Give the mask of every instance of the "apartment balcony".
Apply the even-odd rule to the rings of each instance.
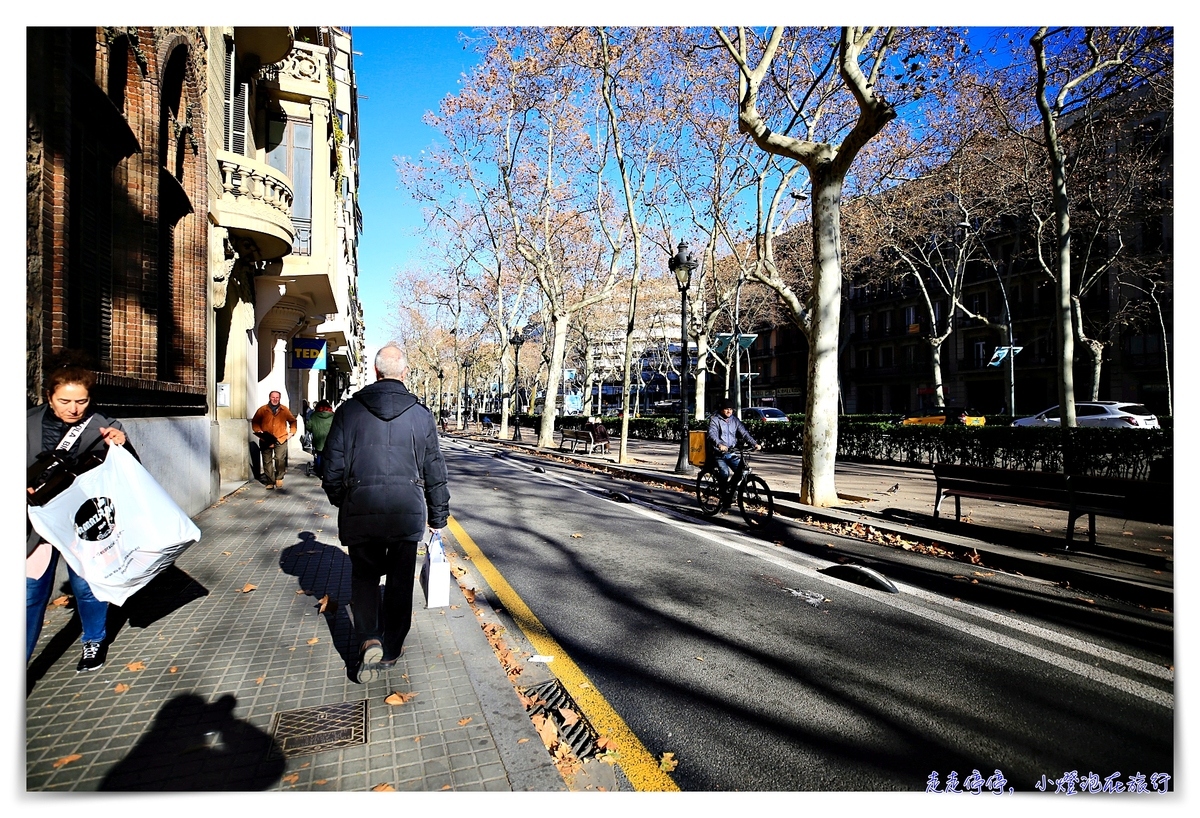
[[[260,65],[271,65],[285,58],[292,49],[294,40],[293,27],[244,27],[240,26],[235,28],[235,40],[240,54],[256,56]]]
[[[249,240],[257,246],[260,260],[268,260],[281,258],[291,252],[295,234],[292,219],[293,193],[290,180],[275,168],[251,158],[224,151],[217,151],[216,155],[222,179],[222,192],[213,209],[217,225],[227,228],[232,237]]]
[[[327,49],[313,44],[297,42],[282,61],[263,70],[263,76],[272,95],[304,101],[316,98],[329,99],[330,95],[327,80]]]

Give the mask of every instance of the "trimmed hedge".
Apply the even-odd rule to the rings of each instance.
[[[1061,471],[1063,467],[1062,433],[1056,428],[1012,427],[996,416],[997,424],[980,427],[952,426],[900,426],[891,415],[845,416],[838,417],[838,459],[930,465],[936,462],[1037,471]],[[1083,427],[1071,430],[1069,435],[1077,473],[1114,477],[1147,478],[1154,463],[1170,463],[1173,451],[1173,429],[1169,421],[1159,430],[1131,430]],[[788,424],[745,421],[747,428],[768,452],[802,454],[803,415],[790,415]],[[640,417],[630,419],[630,436],[640,439],[679,442],[678,418]],[[586,422],[585,416],[555,417],[555,428],[578,428]],[[602,417],[612,439],[620,435],[620,417]],[[536,428],[541,416],[519,415],[522,427]],[[690,422],[691,430],[707,429],[707,420]]]

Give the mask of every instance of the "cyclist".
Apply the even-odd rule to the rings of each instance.
[[[718,410],[710,417],[706,440],[716,462],[722,495],[726,497],[729,486],[736,486],[741,475],[742,458],[732,450],[740,444],[751,446],[756,451],[761,450],[761,445],[754,439],[740,419],[734,416],[734,400],[725,397],[718,405]]]

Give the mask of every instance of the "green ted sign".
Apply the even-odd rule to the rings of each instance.
[[[324,339],[302,338],[293,338],[290,357],[290,368],[297,369],[308,369],[325,370],[327,366],[327,343]]]

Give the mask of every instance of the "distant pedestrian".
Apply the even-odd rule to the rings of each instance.
[[[732,450],[740,444],[748,445],[759,451],[762,446],[753,438],[744,424],[734,414],[735,405],[733,400],[726,398],[719,403],[717,412],[710,417],[706,440],[710,449],[716,457],[716,463],[723,490],[729,483],[729,478],[740,473],[743,459]]]
[[[263,470],[267,489],[282,488],[283,480],[288,465],[287,450],[287,440],[297,432],[299,422],[287,407],[281,404],[281,392],[272,390],[269,394],[268,403],[258,409],[252,419],[251,425],[252,431],[259,439],[259,446],[262,454]]]
[[[409,373],[406,353],[393,341],[379,349],[374,362],[377,379],[337,408],[325,443],[323,488],[332,504],[339,508],[338,525],[340,542],[347,547],[352,566],[350,606],[360,655],[352,677],[361,684],[375,679],[394,666],[401,653],[412,619],[412,601],[417,547],[426,531],[444,528],[450,511],[447,472],[433,415],[403,384]],[[384,574],[387,578],[381,613],[378,583]]]
[[[332,405],[326,400],[322,400],[317,403],[315,408],[306,424],[306,431],[311,432],[314,458],[313,471],[318,477],[322,477],[324,463],[323,452],[334,415]]]

